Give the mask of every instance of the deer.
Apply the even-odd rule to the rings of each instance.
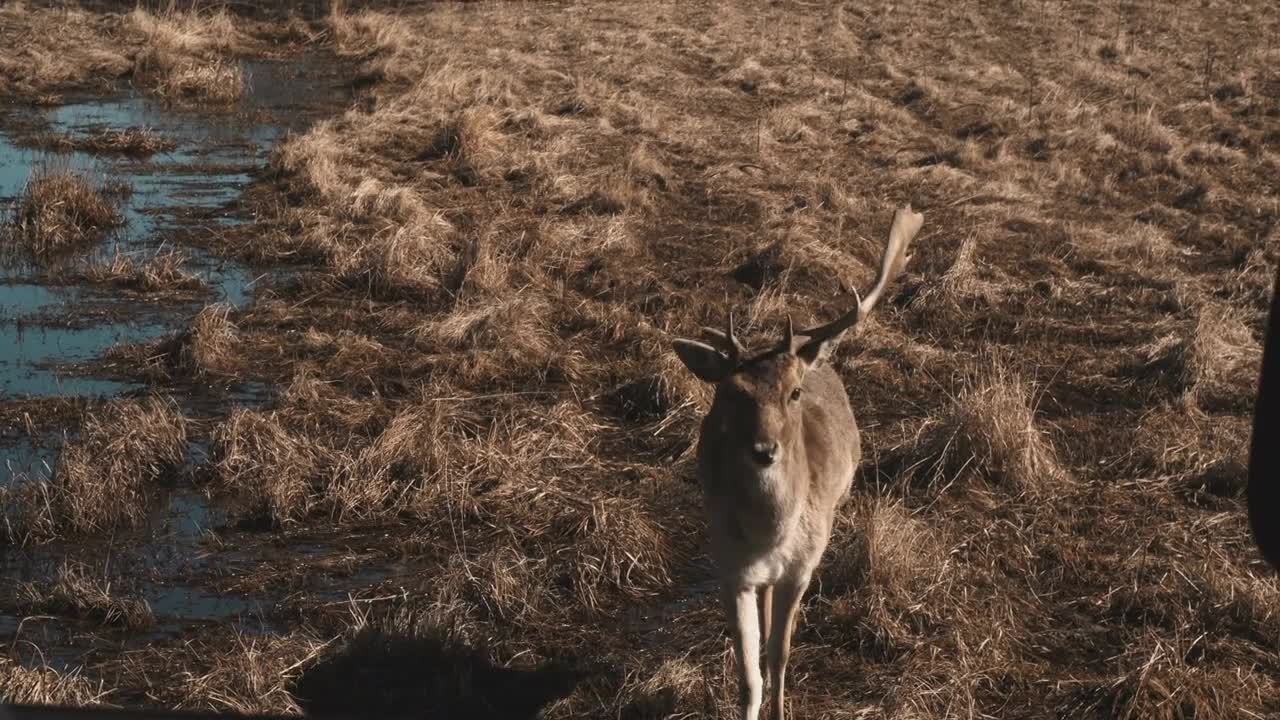
[[[874,283],[864,298],[855,290],[853,307],[828,324],[797,332],[789,314],[780,343],[751,355],[735,335],[733,311],[729,310],[725,329],[701,328],[712,344],[681,338],[672,342],[675,353],[693,376],[715,386],[713,403],[701,422],[696,453],[711,555],[720,586],[720,598],[732,629],[741,720],[758,719],[766,683],[770,690],[771,719],[784,720],[785,675],[800,602],[829,542],[837,510],[849,493],[861,455],[861,438],[845,387],[828,359],[845,332],[867,317],[908,261],[907,248],[923,225],[923,216],[906,205],[896,211]],[[767,653],[766,674],[762,676],[760,664],[761,645]]]

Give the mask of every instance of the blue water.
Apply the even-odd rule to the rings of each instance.
[[[80,152],[56,153],[18,147],[10,137],[0,135],[0,212],[8,213],[32,175],[49,168],[68,169],[102,182],[124,183],[133,190],[119,205],[126,224],[71,262],[92,263],[122,252],[141,264],[155,254],[172,250],[171,229],[196,229],[237,222],[235,203],[286,128],[252,119],[262,115],[251,113],[211,116],[169,108],[143,95],[126,96],[76,103],[33,113],[32,122],[43,124],[48,132],[81,136],[100,130],[145,128],[175,143],[175,149],[142,159]],[[61,395],[113,395],[136,387],[132,384],[74,376],[65,372],[66,367],[98,358],[114,344],[149,340],[178,325],[206,302],[222,301],[240,307],[250,302],[257,274],[240,263],[212,257],[199,248],[182,247],[189,260],[187,269],[206,281],[210,295],[184,313],[143,303],[124,303],[101,289],[42,285],[45,269],[16,260],[0,270],[0,401],[10,397]],[[242,104],[245,110],[288,109],[305,104],[307,84],[291,82],[288,64],[257,63],[246,66],[250,91]],[[51,318],[75,317],[63,327],[48,327]],[[106,317],[110,322],[88,323],[83,319]]]
[[[241,307],[252,301],[257,272],[239,263],[216,258],[173,240],[218,224],[242,222],[235,204],[277,139],[306,125],[313,110],[331,111],[334,96],[348,91],[319,76],[298,78],[298,66],[288,63],[247,63],[249,91],[238,113],[211,116],[167,107],[135,94],[77,103],[48,110],[28,109],[30,123],[53,133],[87,134],[99,129],[148,128],[176,143],[175,150],[142,159],[81,153],[56,154],[22,148],[0,131],[0,219],[7,217],[32,173],[46,166],[65,167],[101,180],[124,181],[132,190],[120,207],[127,224],[73,261],[88,263],[122,251],[140,262],[157,253],[177,249],[193,258],[187,269],[200,275],[211,286],[209,296],[190,303],[140,301],[109,286],[53,284],[45,268],[17,263],[0,268],[0,402],[18,397],[111,396],[140,389],[138,384],[85,376],[84,364],[100,359],[113,344],[145,341],[182,328],[204,304],[221,300]],[[213,589],[228,563],[252,564],[261,552],[278,552],[278,547],[252,544],[239,550],[209,542],[209,531],[224,530],[229,520],[222,508],[185,483],[180,472],[179,483],[149,504],[145,527],[111,541],[0,548],[0,575],[11,581],[46,581],[69,556],[92,565],[108,577],[121,578],[129,593],[147,600],[158,624],[147,632],[131,632],[130,643],[182,632],[185,623],[231,621],[249,632],[270,630],[262,617],[280,593],[265,586],[257,598],[221,594]],[[84,633],[72,619],[52,618],[28,623],[6,609],[0,611],[0,635],[22,639],[21,661],[73,668],[82,661]],[[37,437],[0,437],[0,488],[14,482],[48,480],[64,439],[61,431]],[[203,415],[207,402],[250,406],[264,401],[268,389],[254,382],[221,389],[195,384],[170,388],[186,415]],[[185,470],[208,465],[208,448],[193,442]]]

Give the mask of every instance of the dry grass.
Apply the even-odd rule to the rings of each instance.
[[[51,582],[24,583],[19,590],[19,600],[24,613],[49,613],[89,620],[103,625],[119,625],[135,629],[149,625],[155,620],[151,609],[145,600],[113,592],[110,581],[92,575],[89,567],[68,562],[62,565]]]
[[[113,18],[77,8],[34,7],[21,2],[6,4],[0,11],[0,26],[5,36],[13,39],[13,43],[0,59],[0,91],[11,97],[37,100],[44,104],[58,104],[60,91],[86,88],[103,89],[129,73],[131,64],[127,49],[117,42],[111,42],[110,37],[117,25]]]
[[[309,41],[316,34],[294,14],[257,21],[235,17],[224,9],[180,9],[175,5],[155,13],[138,5],[131,12],[99,14],[77,8],[38,7],[14,2],[0,10],[0,26],[8,37],[21,38],[0,59],[0,88],[8,94],[43,104],[61,104],[61,93],[82,90],[112,91],[126,78],[171,101],[215,107],[235,102],[244,92],[244,77],[236,57],[250,50],[266,51],[271,43]]]
[[[49,705],[83,707],[103,704],[108,694],[101,682],[95,684],[86,679],[77,671],[66,673],[47,667],[30,668],[22,666],[7,658],[0,658],[0,700],[7,704]]]
[[[196,663],[208,669],[198,672],[185,671],[179,674],[169,691],[173,693],[179,707],[196,711],[230,712],[246,714],[297,715],[301,709],[287,689],[306,666],[316,660],[324,644],[301,632],[285,636],[252,636],[237,632],[215,644],[185,648],[189,656],[204,655]]]
[[[944,332],[961,327],[965,321],[991,311],[999,296],[1001,287],[998,283],[982,278],[975,257],[978,246],[977,236],[969,236],[962,241],[950,265],[936,280],[925,285],[912,301],[912,308],[922,327],[938,332]]]
[[[85,415],[76,436],[66,441],[58,455],[50,482],[30,482],[5,490],[7,535],[12,539],[49,539],[71,534],[103,532],[139,524],[146,517],[148,498],[154,494],[154,484],[168,479],[185,459],[187,448],[187,423],[173,400],[151,396],[141,400],[114,400]]]
[[[98,154],[117,154],[140,158],[145,158],[157,153],[173,151],[177,146],[175,142],[160,135],[149,128],[134,127],[122,129],[93,129],[86,135],[60,134],[42,134],[31,139],[32,144],[43,149],[60,152],[68,152],[77,151]]]
[[[1244,313],[1229,305],[1210,303],[1201,308],[1194,324],[1187,327],[1179,334],[1166,335],[1147,347],[1147,367],[1167,378],[1174,389],[1181,394],[1183,402],[1192,407],[1247,407],[1254,401],[1261,364],[1261,345],[1243,319]]]
[[[152,380],[161,381],[183,378],[195,380],[233,376],[245,369],[241,348],[241,337],[235,324],[231,319],[232,307],[224,303],[214,303],[201,309],[186,328],[153,341],[121,344],[112,347],[107,351],[105,359],[111,366],[128,369]],[[164,264],[151,269],[158,275],[154,281],[164,281]]]
[[[208,290],[204,280],[184,269],[190,258],[183,252],[176,250],[158,251],[140,262],[132,255],[117,250],[109,260],[96,262],[88,266],[82,273],[84,279],[92,283],[111,285],[141,293],[198,292]]]
[[[831,607],[822,609],[842,631],[840,641],[866,654],[894,655],[908,649],[917,637],[940,633],[944,628],[960,619],[950,595],[955,581],[950,562],[937,532],[923,520],[908,513],[900,503],[872,499],[845,513],[842,519],[852,523],[852,528],[842,527],[837,546],[831,549],[828,564],[819,577],[823,598],[830,598]]]
[[[0,231],[0,238],[10,255],[19,254],[28,256],[39,262],[44,262],[67,251],[87,246],[100,240],[111,230],[123,224],[124,220],[113,197],[102,182],[84,173],[69,169],[48,167],[33,174],[14,207],[12,217]]]
[[[231,104],[240,98],[244,91],[244,73],[240,66],[233,61],[215,59],[203,61],[185,61],[170,65],[161,60],[153,61],[156,65],[146,67],[146,71],[158,74],[158,78],[155,82],[154,91],[161,96],[174,101],[196,101],[215,104]]]
[[[126,16],[125,24],[132,31],[142,36],[143,51],[135,58],[134,74],[149,84],[155,93],[174,102],[197,102],[209,104],[230,104],[239,99],[244,91],[244,75],[239,63],[225,56],[249,42],[231,16],[222,9],[212,12],[170,10],[160,14],[153,14],[140,7]]]
[[[832,317],[870,283],[892,208],[909,201],[929,218],[909,269],[865,329],[833,353],[863,429],[866,458],[795,637],[789,711],[797,717],[1158,717],[1172,713],[1268,717],[1280,709],[1273,585],[1252,562],[1241,491],[1257,340],[1277,262],[1277,138],[1270,124],[1275,55],[1256,5],[961,4],[925,10],[879,1],[822,6],[791,0],[746,11],[731,4],[444,4],[360,12],[333,5],[314,38],[359,65],[357,102],[280,143],[256,192],[259,225],[228,235],[228,251],[295,265],[296,279],[271,284],[242,312],[209,311],[179,340],[137,349],[157,364],[156,382],[253,377],[278,386],[266,407],[233,407],[210,422],[214,453],[203,486],[273,544],[295,549],[324,533],[375,545],[381,557],[412,558],[412,582],[354,627],[327,625],[326,603],[298,601],[292,652],[202,629],[190,650],[161,649],[119,685],[174,706],[305,709],[305,679],[343,689],[357,710],[471,692],[480,662],[424,668],[425,648],[475,649],[486,663],[526,667],[568,654],[606,667],[549,710],[549,717],[686,717],[728,714],[735,700],[724,622],[702,564],[692,441],[710,394],[673,359],[668,342],[738,311],[744,338],[759,346],[792,314],[801,325]],[[174,68],[230,61],[244,51],[248,21],[203,13],[117,19],[159,51],[140,53],[150,84]],[[287,573],[271,580],[304,598],[311,588]],[[100,22],[85,14],[68,21],[72,32]],[[332,638],[332,650],[314,656],[313,638]]]
[[[595,483],[606,468],[594,466],[586,448],[594,431],[593,420],[569,402],[531,412],[479,400],[429,401],[386,415],[303,376],[285,392],[285,405],[273,411],[238,410],[215,430],[213,447],[219,487],[232,492],[250,517],[264,517],[280,527],[323,514],[344,523],[391,517],[411,517],[445,538],[454,522],[477,522],[502,532],[468,542],[475,552],[511,533],[522,539],[523,551],[508,562],[518,565],[529,561],[546,573],[571,572],[570,585],[588,605],[613,592],[642,594],[666,582],[667,569],[673,561],[671,531],[631,493],[607,492]],[[541,507],[537,515],[526,512],[532,501]],[[558,555],[555,567],[540,559]]]
[[[1049,494],[1069,476],[1060,463],[1052,444],[1037,420],[1032,391],[1028,384],[996,363],[985,379],[962,389],[938,414],[922,425],[909,450],[904,451],[904,474],[939,490],[972,478],[981,478],[1012,493]]]

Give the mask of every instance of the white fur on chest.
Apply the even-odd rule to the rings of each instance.
[[[713,508],[712,532],[721,571],[741,586],[756,586],[774,584],[784,577],[801,575],[806,564],[808,543],[803,531],[802,508],[793,508],[791,513],[784,517],[758,515],[740,503]],[[750,473],[741,479],[744,488],[750,488],[760,495],[767,495],[787,481],[780,469],[770,468]],[[752,542],[743,543],[731,536],[730,526],[737,532],[768,539],[762,551],[759,544]]]

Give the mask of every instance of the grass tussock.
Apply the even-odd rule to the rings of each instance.
[[[230,105],[244,94],[244,74],[240,65],[234,61],[219,59],[203,61],[183,61],[171,66],[160,65],[160,77],[155,81],[154,92],[173,101],[196,101],[214,104]]]
[[[150,625],[155,620],[151,609],[145,600],[114,592],[109,581],[92,575],[88,566],[67,562],[61,566],[51,583],[24,583],[19,590],[19,599],[25,613],[54,614],[89,620],[101,624],[138,628]]]
[[[10,535],[38,539],[106,531],[137,525],[146,517],[148,498],[154,494],[154,484],[163,481],[183,463],[187,449],[187,422],[173,400],[151,396],[140,400],[114,400],[86,415],[77,434],[61,447],[50,483],[28,483],[21,487],[9,489],[5,499],[10,506],[6,518]]]
[[[84,135],[66,134],[46,134],[35,137],[32,143],[43,149],[59,152],[71,152],[76,151],[97,154],[116,154],[139,158],[146,158],[157,153],[169,152],[178,147],[176,143],[148,128],[140,127],[133,127],[122,129],[112,129],[96,128]]]
[[[179,365],[197,376],[224,374],[233,374],[239,366],[237,348],[237,328],[230,318],[231,306],[219,303],[207,306],[198,313],[180,340]]]
[[[254,636],[236,630],[230,637],[222,637],[218,643],[191,645],[184,648],[184,654],[201,655],[194,663],[202,669],[177,673],[173,687],[176,704],[186,710],[249,714],[300,715],[300,708],[288,689],[305,668],[319,657],[324,644],[307,633],[300,631],[284,635]]]
[[[1251,407],[1256,394],[1256,383],[1261,366],[1261,346],[1244,320],[1245,314],[1231,306],[1219,303],[1208,303],[1201,308],[1194,325],[1187,327],[1181,335],[1174,333],[1161,338],[1145,348],[1147,369],[1164,378],[1188,406],[1209,409],[1228,407]]]
[[[48,666],[31,668],[20,665],[6,656],[0,659],[0,700],[6,704],[84,707],[104,704],[109,694],[101,681],[94,683],[83,676],[78,669],[68,672],[61,672]]]
[[[1037,420],[1031,388],[1025,381],[997,365],[985,381],[963,389],[939,412],[925,423],[905,453],[906,474],[936,489],[948,487],[969,477],[978,477],[1014,493],[1047,494],[1069,477]]]
[[[158,252],[141,262],[137,261],[134,256],[118,251],[109,260],[92,264],[83,271],[83,278],[91,283],[111,285],[141,293],[201,292],[207,290],[207,285],[202,279],[184,268],[190,260],[184,252],[172,250]]]
[[[342,55],[358,57],[369,57],[379,53],[394,52],[412,44],[413,38],[408,28],[395,17],[389,14],[367,11],[356,13],[347,12],[344,1],[336,0],[330,4],[330,12],[327,19],[330,36],[335,51]]]
[[[15,205],[10,219],[0,231],[0,238],[11,253],[20,253],[41,262],[71,250],[93,244],[124,222],[116,201],[103,183],[83,173],[69,169],[47,168],[33,174]]]
[[[170,10],[156,15],[140,7],[126,16],[126,24],[131,31],[141,36],[143,49],[135,58],[134,74],[148,84],[153,92],[173,102],[192,102],[219,105],[232,104],[244,94],[244,75],[240,64],[227,56],[246,44],[249,40],[240,30],[232,16],[223,9],[212,12]]]
[[[112,365],[128,368],[152,379],[163,380],[181,377],[196,379],[233,376],[243,369],[239,330],[230,318],[233,307],[224,303],[215,303],[206,306],[194,317],[187,328],[154,341],[116,345],[107,351],[106,358]]]
[[[966,319],[989,308],[999,295],[999,285],[981,277],[975,256],[978,248],[977,236],[970,235],[961,242],[950,265],[937,280],[924,286],[913,299],[911,306],[916,316],[926,328],[937,330],[953,328]]]
[[[911,514],[898,502],[872,498],[842,515],[852,527],[840,526],[827,566],[819,575],[823,600],[832,604],[826,611],[834,622],[844,628],[843,640],[864,652],[887,656],[905,651],[920,637],[940,632],[949,622],[958,620],[948,596],[955,582],[950,562],[934,528],[921,518]]]

